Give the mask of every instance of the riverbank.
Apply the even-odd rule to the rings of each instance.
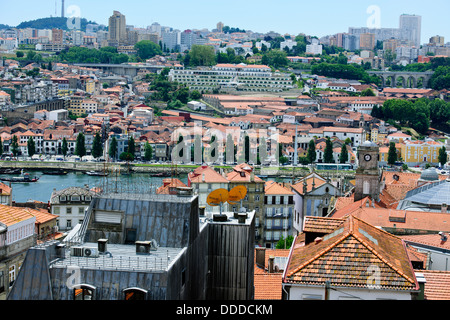
[[[0,169],[21,169],[33,171],[43,170],[54,170],[59,169],[74,172],[99,171],[114,172],[126,172],[130,169],[133,173],[147,173],[151,174],[164,173],[188,174],[200,165],[179,165],[173,166],[169,164],[142,164],[110,163],[79,161],[75,162],[59,161],[0,161]],[[271,167],[263,167],[255,166],[255,174],[262,177],[290,178],[295,179],[301,178],[310,173],[310,168],[306,167],[293,167],[289,166]],[[355,171],[338,172],[334,171],[315,171],[321,175],[334,177],[338,176],[350,179],[354,177]],[[211,166],[218,170],[229,171],[233,169],[234,165]]]

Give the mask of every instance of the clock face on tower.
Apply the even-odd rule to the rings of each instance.
[[[364,155],[365,162],[366,161],[370,161],[372,157],[371,156],[370,154],[368,154]]]

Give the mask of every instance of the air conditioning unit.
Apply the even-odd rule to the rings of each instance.
[[[84,257],[98,257],[99,255],[99,250],[96,248],[89,248],[85,247],[84,249],[83,247],[83,253]]]
[[[72,247],[71,250],[71,254],[72,256],[81,257],[97,257],[99,256],[99,252],[97,248],[85,247]]]

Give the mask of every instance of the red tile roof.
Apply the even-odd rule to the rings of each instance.
[[[329,280],[333,286],[342,287],[367,287],[372,284],[367,281],[370,277],[369,266],[378,266],[381,276],[377,284],[383,289],[400,290],[418,290],[418,285],[405,246],[401,239],[352,216],[348,216],[340,227],[319,241],[305,245],[296,239],[291,252],[284,282],[289,283],[324,285]]]
[[[423,270],[416,270],[424,275],[426,282],[424,288],[424,300],[450,300],[450,271]]]

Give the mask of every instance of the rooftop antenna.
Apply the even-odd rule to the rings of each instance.
[[[213,191],[208,195],[207,200],[207,204],[214,207],[215,206],[219,206],[220,210],[220,215],[219,213],[220,218],[223,218],[224,214],[222,212],[222,207],[223,203],[227,201],[229,197],[229,193],[228,190],[224,189],[218,189]]]
[[[245,186],[241,185],[239,185],[230,190],[229,195],[227,202],[231,205],[234,205],[240,202],[240,211],[242,212],[243,207],[242,206],[242,202],[245,197],[247,193],[247,189]]]

